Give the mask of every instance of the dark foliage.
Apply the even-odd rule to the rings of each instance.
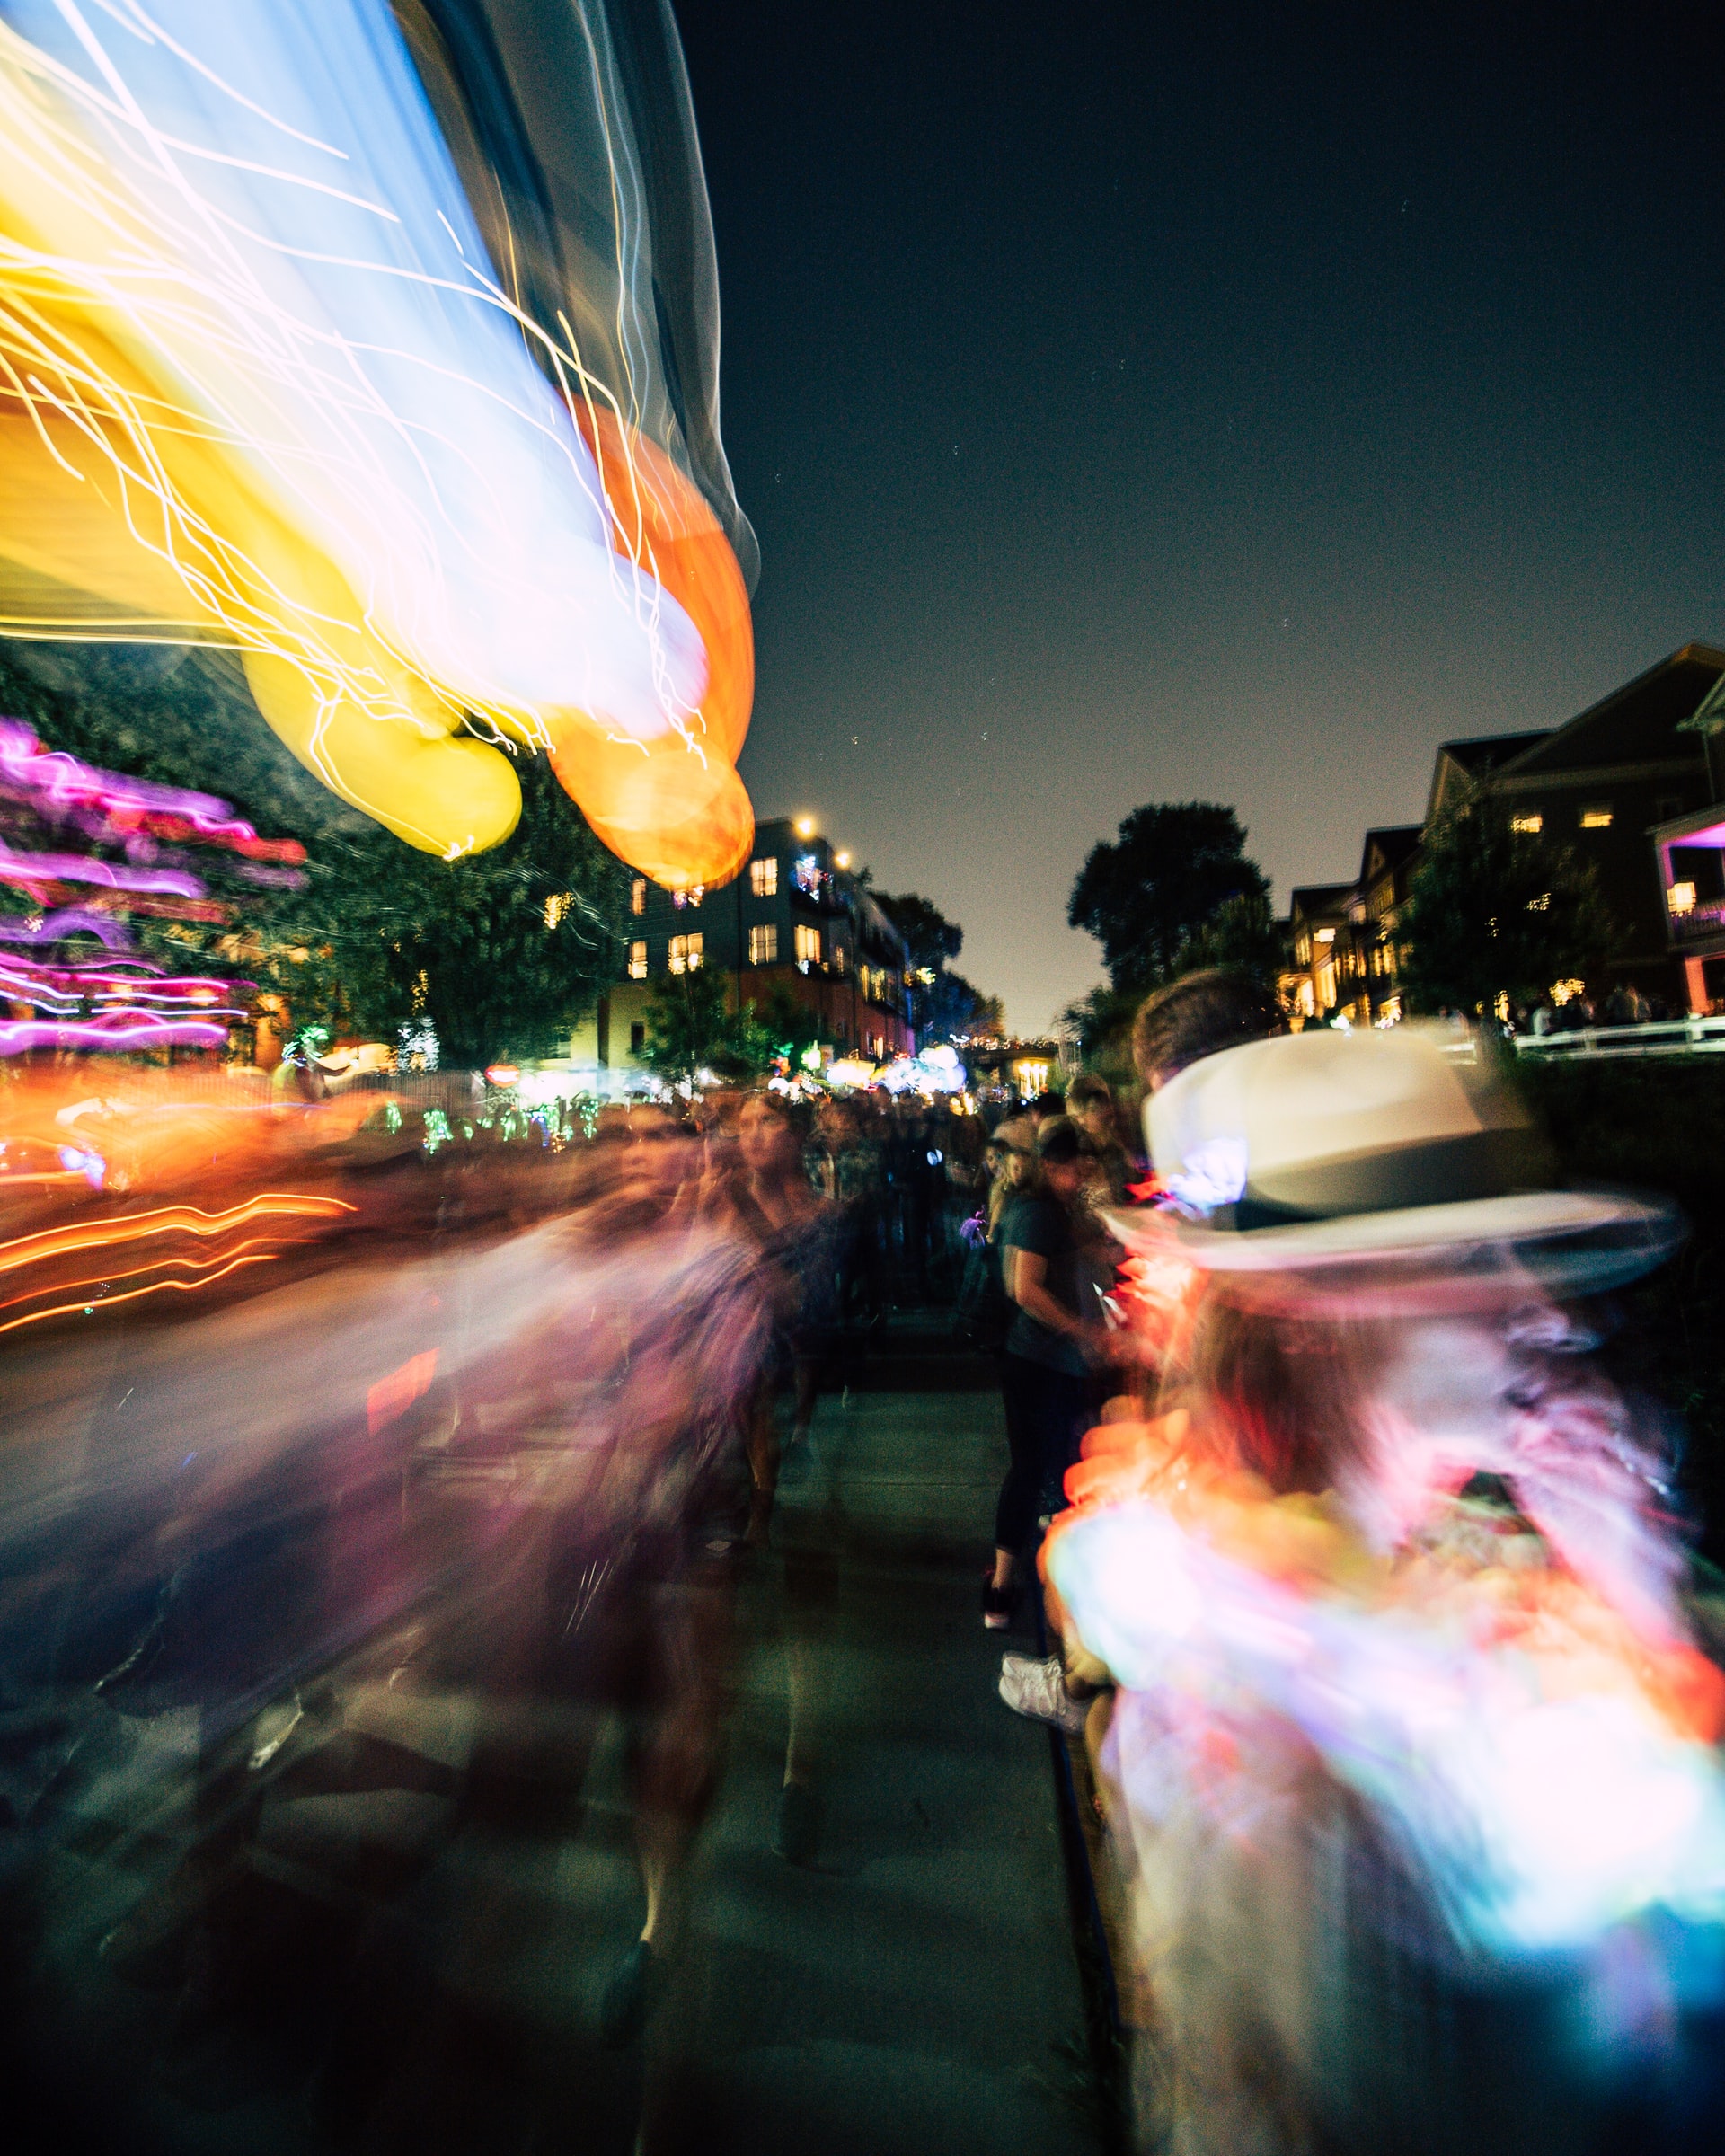
[[[673,1082],[692,1082],[702,1069],[711,1070],[718,1078],[742,1081],[759,1074],[771,1061],[777,1047],[750,1003],[737,1012],[729,1008],[724,975],[704,967],[658,977],[646,1014],[646,1039],[641,1060],[660,1076]]]
[[[963,946],[963,931],[960,925],[951,922],[931,902],[914,892],[896,896],[876,892],[873,898],[905,939],[908,962],[913,970],[938,970],[958,956]]]
[[[1560,980],[1579,978],[1595,987],[1619,938],[1593,868],[1570,849],[1513,828],[1508,807],[1490,799],[1471,805],[1428,834],[1400,924],[1402,988],[1411,1012],[1489,1012],[1503,992],[1517,1004],[1536,1003]]]
[[[1004,1025],[1004,1012],[998,997],[986,996],[951,967],[963,947],[963,928],[948,919],[933,904],[915,892],[897,895],[873,893],[875,900],[906,940],[908,965],[914,984],[913,1010],[917,1040],[925,1045],[978,1032],[999,1031]]]
[[[1596,1313],[1608,1332],[1604,1356],[1622,1383],[1658,1401],[1675,1417],[1685,1445],[1681,1483],[1701,1523],[1703,1547],[1714,1562],[1725,1562],[1725,1068],[1713,1057],[1541,1060],[1525,1056],[1517,1066],[1518,1081],[1549,1130],[1566,1179],[1663,1193],[1680,1203],[1689,1224],[1688,1239],[1673,1261]]]
[[[1092,847],[1073,887],[1068,910],[1070,924],[1099,938],[1113,988],[1144,994],[1171,975],[1184,945],[1229,901],[1268,898],[1268,880],[1243,852],[1247,834],[1232,808],[1214,803],[1149,804],[1134,810],[1121,822],[1117,838]]]

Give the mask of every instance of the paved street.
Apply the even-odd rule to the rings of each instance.
[[[346,1725],[396,1746],[388,1789],[342,1789],[267,1803],[256,1836],[250,1932],[262,1942],[260,2033],[176,2047],[172,1993],[117,1979],[95,1946],[188,1839],[183,1787],[193,1733],[184,1714],[116,1728],[112,1772],[85,1777],[69,1817],[30,2012],[61,2101],[129,2151],[318,2148],[568,2150],[1064,2152],[1092,2145],[1069,2089],[1084,2025],[1046,1734],[1006,1713],[993,1692],[1001,1639],[980,1628],[975,1588],[1004,1449],[995,1392],[870,1390],[822,1400],[814,1430],[818,1460],[789,1456],[772,1551],[755,1562],[743,1593],[738,1692],[724,1780],[695,1865],[686,1951],[645,2039],[620,2054],[597,2043],[598,1996],[641,1919],[616,1729],[601,1738],[579,1819],[480,1822],[455,1801],[473,1722],[468,1701],[403,1702],[376,1684],[339,1694]],[[793,1869],[770,1849],[784,1754],[792,1658],[800,1652],[822,1814],[815,1862]],[[393,1858],[411,1883],[379,1919],[374,1900],[319,1906],[307,1932],[305,1881],[376,1878]],[[342,2003],[318,1997],[326,1966],[342,1977]],[[899,1373],[960,1375],[901,1356]]]

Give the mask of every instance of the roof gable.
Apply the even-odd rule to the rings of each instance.
[[[1699,738],[1679,732],[1681,722],[1690,717],[1725,672],[1725,651],[1692,642],[1592,705],[1515,760],[1516,775],[1550,774],[1662,760],[1700,762],[1703,754]]]
[[[1290,923],[1343,914],[1357,888],[1352,882],[1322,886],[1296,887],[1290,891],[1289,914]]]
[[[1365,835],[1358,882],[1362,888],[1402,866],[1418,847],[1422,835],[1423,826],[1411,825],[1368,829]]]

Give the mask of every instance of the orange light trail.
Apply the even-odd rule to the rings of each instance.
[[[332,1219],[358,1209],[342,1200],[305,1194],[264,1192],[224,1213],[214,1214],[183,1204],[145,1214],[121,1216],[39,1232],[0,1245],[0,1272],[13,1271],[49,1258],[106,1248],[178,1231],[207,1239],[270,1215]]]
[[[208,1286],[243,1267],[269,1262],[273,1252],[236,1257],[206,1279],[189,1281],[166,1279],[121,1295],[105,1299],[99,1307],[106,1309],[167,1289],[188,1294]],[[0,1325],[0,1333],[60,1316],[90,1311],[94,1307],[78,1300],[13,1319]]]
[[[77,1280],[55,1282],[50,1288],[28,1289],[0,1301],[0,1311],[13,1309],[40,1294],[57,1291],[79,1294],[80,1303],[88,1297],[79,1292],[111,1286],[114,1282],[136,1279],[169,1267],[204,1272],[243,1252],[257,1250],[264,1253],[305,1244],[314,1239],[305,1236],[264,1236],[252,1238],[230,1250],[218,1251],[200,1260],[190,1256],[161,1258],[126,1270],[112,1270],[102,1276],[90,1275]],[[103,1306],[130,1299],[130,1294],[102,1297]]]

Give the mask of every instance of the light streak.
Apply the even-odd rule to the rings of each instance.
[[[253,862],[297,864],[304,862],[306,851],[297,840],[264,840],[222,800],[193,791],[165,786],[104,771],[62,752],[47,752],[32,729],[18,720],[0,720],[0,787],[18,790],[52,816],[63,817],[76,810],[91,810],[120,831],[140,831],[168,840],[192,838],[228,847]]]
[[[519,787],[502,744],[544,750],[606,843],[664,882],[719,882],[746,856],[753,818],[734,769],[753,692],[748,596],[720,526],[691,479],[642,427],[653,264],[610,166],[621,397],[586,365],[568,313],[535,323],[505,293],[393,20],[380,0],[326,0],[314,19],[270,0],[179,0],[113,13],[124,37],[66,0],[0,1],[0,554],[90,596],[75,618],[14,593],[5,627],[52,637],[149,635],[235,649],[264,718],[323,782],[414,844],[450,859],[499,842],[518,816]],[[608,160],[620,155],[607,68],[587,83]]]
[[[110,1309],[166,1290],[188,1294],[213,1285],[244,1267],[270,1262],[280,1252],[278,1249],[210,1261],[218,1268],[196,1280],[164,1279],[119,1295],[104,1297],[93,1305],[78,1296],[72,1301],[0,1322],[0,1334],[55,1318]],[[191,1260],[170,1260],[177,1264],[190,1264]]]
[[[199,879],[182,871],[115,865],[89,856],[50,853],[19,854],[0,841],[0,880],[29,888],[40,883],[84,883],[128,893],[174,895],[195,900],[204,898],[208,888]]]
[[[111,1026],[99,1018],[83,1021],[25,1021],[0,1023],[0,1056],[14,1055],[42,1047],[59,1050],[105,1049],[113,1052],[129,1052],[170,1047],[221,1047],[228,1038],[225,1028],[213,1022],[140,1019]],[[221,1015],[237,1017],[243,1014],[233,1011]]]
[[[86,908],[65,907],[48,913],[38,921],[19,925],[0,921],[0,941],[36,943],[58,941],[80,933],[93,934],[110,950],[121,950],[132,948],[132,940],[124,923],[112,915]],[[148,966],[154,962],[140,958],[135,962]]]
[[[185,1204],[47,1229],[0,1244],[0,1275],[60,1256],[110,1248],[170,1233],[182,1233],[207,1239],[270,1216],[332,1220],[357,1210],[346,1201],[306,1193],[264,1192],[216,1215]]]

